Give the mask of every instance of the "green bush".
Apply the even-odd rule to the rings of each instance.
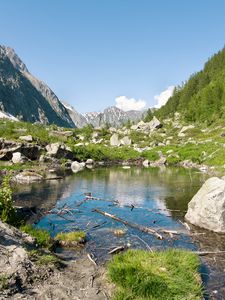
[[[12,190],[10,186],[10,176],[5,176],[3,179],[3,181],[0,190],[0,217],[2,221],[8,223],[12,225],[15,225],[16,221],[16,211],[14,207],[13,206],[12,194]]]

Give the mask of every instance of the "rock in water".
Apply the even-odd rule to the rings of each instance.
[[[225,181],[224,177],[220,179],[216,177],[212,177],[206,181],[197,193],[192,199],[188,205],[188,209],[187,213],[185,217],[189,222],[197,226],[216,232],[225,233]]]
[[[72,161],[71,168],[72,172],[75,173],[76,173],[84,169],[85,165],[85,163],[80,162],[82,163],[80,163],[76,161],[74,161],[73,163]]]

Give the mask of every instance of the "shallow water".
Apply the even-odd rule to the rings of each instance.
[[[168,247],[198,249],[200,244],[201,250],[210,250],[206,241],[212,246],[218,238],[222,246],[224,244],[220,236],[213,234],[196,236],[194,241],[189,235],[182,223],[185,212],[189,201],[207,178],[207,176],[195,170],[188,170],[180,168],[133,168],[126,170],[121,167],[87,170],[61,180],[47,182],[26,187],[18,188],[16,199],[17,205],[25,202],[29,206],[36,206],[48,209],[55,205],[57,209],[68,207],[73,210],[64,215],[48,214],[41,219],[36,226],[50,231],[52,236],[62,231],[68,231],[80,229],[86,231],[88,236],[87,251],[91,252],[100,263],[109,257],[108,252],[118,246],[130,246],[134,248],[143,248],[160,249]],[[164,239],[159,241],[156,237],[124,225],[93,211],[96,207],[104,211],[117,216],[131,223],[135,223],[156,229],[176,230],[179,234],[172,237],[163,233]],[[216,288],[217,292],[212,299],[223,299],[219,292],[223,286],[224,274],[212,263],[207,266],[208,261],[205,261],[204,272],[204,278],[211,290],[215,288],[215,281],[222,280]],[[119,237],[114,234],[114,229],[121,229],[125,231],[124,235]],[[91,200],[85,201],[85,193],[89,193],[99,200]],[[68,251],[68,257],[76,255],[73,251]],[[209,273],[212,274],[209,281]],[[178,212],[172,210],[179,210]]]

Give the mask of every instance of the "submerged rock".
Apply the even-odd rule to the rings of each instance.
[[[220,179],[216,177],[212,177],[206,181],[197,193],[188,204],[188,210],[185,216],[186,220],[195,225],[212,231],[218,232],[225,233],[225,181],[224,177]]]

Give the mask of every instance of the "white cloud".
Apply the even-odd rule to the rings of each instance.
[[[115,99],[116,105],[116,106],[124,111],[135,110],[139,110],[137,111],[143,110],[146,106],[146,101],[142,99],[139,99],[137,100],[133,98],[128,98],[125,96],[120,96]]]
[[[172,95],[175,87],[173,86],[169,86],[166,90],[162,92],[158,95],[155,95],[154,98],[157,102],[158,103],[154,106],[155,108],[159,108],[164,105],[165,105],[168,100]]]

